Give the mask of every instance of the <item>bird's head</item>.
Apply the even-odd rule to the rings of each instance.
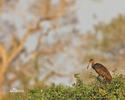
[[[88,64],[87,69],[93,64],[94,64],[94,59],[90,59]]]

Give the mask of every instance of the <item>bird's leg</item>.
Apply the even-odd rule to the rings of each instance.
[[[105,84],[106,84],[106,79],[103,77],[102,83]]]
[[[101,82],[100,75],[98,75],[97,78],[98,81]]]
[[[103,79],[102,83],[105,85],[106,85],[107,81],[107,80],[104,76]]]

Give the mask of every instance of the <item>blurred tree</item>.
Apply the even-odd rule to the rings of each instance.
[[[55,75],[62,76],[61,74],[54,71],[54,69],[50,70],[46,67],[46,63],[44,62],[48,62],[49,65],[53,64],[51,60],[49,59],[53,58],[52,55],[59,51],[63,51],[63,49],[64,45],[68,43],[70,41],[64,41],[58,40],[50,46],[45,40],[45,38],[49,36],[49,33],[54,32],[60,32],[61,34],[60,30],[61,28],[70,25],[75,25],[77,21],[75,15],[75,11],[72,7],[72,10],[71,7],[75,4],[75,0],[60,0],[56,2],[53,0],[36,0],[30,4],[29,11],[32,16],[33,16],[31,21],[27,24],[28,23],[24,22],[24,26],[27,31],[21,39],[18,38],[16,32],[17,32],[17,28],[15,24],[13,23],[9,24],[9,22],[5,23],[6,22],[2,20],[3,26],[0,26],[2,29],[0,32],[5,34],[1,35],[6,37],[2,38],[0,46],[1,61],[0,80],[0,99],[2,96],[2,91],[3,83],[9,87],[11,87],[12,86],[14,81],[19,80],[20,80],[24,87],[28,87],[28,84],[29,86],[31,80],[35,80],[37,82],[39,79],[40,71],[42,66],[42,68],[46,73],[45,79],[44,77],[43,79],[44,81],[48,79],[50,76]],[[27,48],[25,48],[25,44],[29,36],[34,36],[37,34],[39,35],[36,47],[33,52],[27,52]],[[15,2],[9,3],[4,1],[3,5],[7,3],[11,6],[8,6],[8,8],[12,6],[12,3],[14,4],[15,6],[17,2],[13,3]],[[11,37],[8,43],[6,39],[3,39]],[[3,7],[3,12],[7,10],[4,6]],[[68,32],[72,34],[72,29]],[[12,9],[8,9],[8,11],[10,10]],[[22,55],[24,55],[24,59]],[[14,11],[13,7],[12,8]],[[35,66],[33,67],[30,66]]]

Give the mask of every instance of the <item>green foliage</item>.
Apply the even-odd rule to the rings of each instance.
[[[111,83],[105,83],[107,84],[101,83],[98,80],[92,83],[84,84],[80,78],[78,74],[76,74],[74,75],[76,79],[76,83],[74,83],[71,87],[69,86],[58,85],[56,86],[55,84],[51,84],[51,86],[47,86],[41,90],[40,88],[32,89],[29,90],[25,97],[25,100],[124,100],[125,96],[125,76],[123,75],[115,75],[115,77],[112,81]],[[15,100],[21,100],[19,99],[12,99]]]

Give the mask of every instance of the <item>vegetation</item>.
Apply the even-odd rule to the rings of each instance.
[[[67,86],[59,85],[51,84],[51,86],[47,86],[42,89],[40,88],[29,89],[27,93],[24,95],[20,94],[11,95],[9,99],[8,100],[23,100],[21,99],[28,100],[124,100],[125,96],[125,76],[123,75],[115,75],[115,77],[112,81],[111,83],[101,84],[98,80],[91,83],[85,84],[82,81],[77,74],[76,76],[75,74],[76,82],[71,86]],[[7,100],[8,99],[6,98],[3,100]]]

